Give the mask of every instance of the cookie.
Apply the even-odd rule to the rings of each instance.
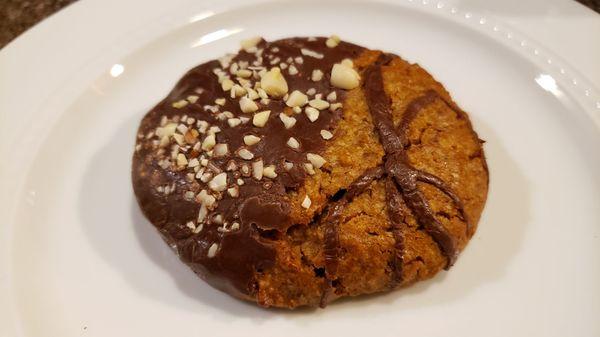
[[[234,296],[269,307],[325,306],[337,298],[385,291],[405,287],[451,267],[475,231],[487,197],[488,173],[482,145],[466,114],[452,100],[446,89],[418,65],[406,62],[398,56],[344,42],[335,36],[328,38],[292,38],[269,42],[259,38],[243,41],[239,53],[199,65],[185,74],[168,96],[145,115],[139,128],[132,166],[133,189],[143,213],[187,265],[207,283]]]

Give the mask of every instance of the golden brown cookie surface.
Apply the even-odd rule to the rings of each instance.
[[[267,306],[288,307],[324,305],[335,298],[388,290],[431,277],[441,269],[450,266],[474,232],[487,196],[487,171],[481,144],[465,113],[454,104],[445,89],[420,67],[406,63],[401,58],[331,39],[315,38],[293,38],[268,43],[262,40],[247,41],[238,55],[198,66],[185,75],[168,97],[144,117],[138,135],[132,174],[134,190],[143,211],[169,244],[176,248],[182,260],[209,283],[232,294]]]

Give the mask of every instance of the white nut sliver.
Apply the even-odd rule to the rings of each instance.
[[[307,196],[309,195],[306,195],[301,205],[302,207],[306,209],[310,208],[311,204],[311,199]]]
[[[337,100],[337,93],[334,91],[333,91],[326,96],[327,101],[332,102]]]
[[[228,91],[232,89],[234,85],[234,82],[230,79],[224,79],[221,85],[223,91]]]
[[[277,173],[275,171],[275,167],[274,165],[270,165],[263,168],[263,176],[267,177],[268,178],[273,179],[277,177]]]
[[[240,109],[245,113],[249,113],[254,112],[258,110],[258,107],[256,103],[248,97],[244,96],[239,101]]]
[[[229,118],[227,121],[228,125],[231,127],[235,127],[241,124],[241,119],[237,118]]]
[[[247,135],[243,137],[243,139],[244,143],[249,146],[257,144],[261,139],[260,137],[253,135]]]
[[[234,186],[234,187],[229,188],[228,187],[227,192],[230,196],[235,198],[239,196],[239,187],[235,185]]]
[[[301,107],[305,105],[308,101],[308,97],[304,94],[298,90],[294,90],[289,96],[286,102],[286,105],[290,107]]]
[[[340,37],[336,35],[331,35],[326,41],[326,46],[330,48],[333,48],[337,46],[341,41]]]
[[[245,160],[250,160],[254,158],[254,154],[247,149],[243,148],[240,148],[237,153],[239,157]]]
[[[326,101],[321,99],[314,99],[308,102],[310,106],[319,110],[323,110],[329,107],[330,103]]]
[[[295,138],[291,137],[290,137],[287,142],[286,145],[291,148],[294,149],[299,149],[300,145],[298,141]]]
[[[257,127],[264,127],[267,122],[269,118],[270,112],[270,110],[266,110],[255,114],[253,117],[253,125]]]
[[[208,184],[208,186],[211,190],[219,192],[224,191],[227,187],[227,174],[224,172],[215,176]]]
[[[296,123],[296,119],[293,117],[288,116],[284,113],[280,113],[279,116],[286,129],[289,129],[293,127]]]
[[[256,37],[252,37],[241,41],[241,47],[247,52],[251,52],[255,51],[256,47],[258,44],[262,39],[261,37],[257,36]]]
[[[321,130],[320,133],[321,137],[326,140],[333,138],[333,134],[330,131],[326,130]]]
[[[260,82],[261,88],[264,89],[267,94],[272,97],[283,97],[288,91],[288,85],[284,77],[281,72],[280,68],[276,67],[270,70],[263,75]]]
[[[210,258],[212,258],[217,255],[216,254],[219,247],[220,246],[216,243],[213,243],[209,248],[207,254],[207,256]]]
[[[337,87],[342,89],[349,90],[353,89],[359,86],[360,82],[360,77],[358,73],[351,67],[346,64],[337,63],[333,67],[331,73],[331,77],[330,81],[333,86]]]
[[[259,160],[252,163],[252,174],[255,179],[260,180],[262,179],[263,175],[263,161],[261,160]]]
[[[305,109],[305,113],[310,121],[312,122],[316,121],[319,117],[319,110],[316,109],[312,107],[306,107]]]
[[[318,69],[314,69],[311,75],[311,80],[315,82],[316,82],[320,81],[323,77],[323,75],[324,75],[322,71]]]
[[[188,163],[187,159],[185,155],[181,153],[180,152],[177,156],[177,165],[180,166],[186,166]]]
[[[228,148],[228,144],[224,144],[220,143],[221,144],[216,144],[213,151],[213,156],[217,157],[221,157],[226,155],[229,153]]]
[[[326,160],[321,156],[317,154],[309,153],[306,154],[307,158],[310,162],[315,168],[321,168],[326,162]]]
[[[207,136],[202,143],[202,149],[206,151],[210,150],[216,145],[216,141],[215,134],[213,133]]]

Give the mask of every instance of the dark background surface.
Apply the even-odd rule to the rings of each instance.
[[[77,0],[0,0],[0,48],[4,47],[8,43],[29,28],[46,17]],[[600,0],[576,0],[597,12],[600,13]]]

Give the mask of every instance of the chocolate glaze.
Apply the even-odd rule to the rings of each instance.
[[[244,298],[252,297],[256,289],[256,273],[274,264],[275,250],[266,233],[272,231],[283,233],[293,224],[290,218],[290,205],[285,193],[301,186],[307,175],[302,164],[307,162],[306,153],[321,153],[326,143],[320,135],[320,130],[333,130],[343,114],[343,110],[323,111],[315,122],[309,121],[305,114],[293,114],[282,99],[271,99],[268,104],[261,104],[259,111],[270,110],[270,116],[265,128],[254,127],[251,122],[234,127],[229,127],[226,120],[219,120],[216,114],[206,110],[204,105],[213,105],[217,98],[226,98],[225,104],[219,108],[219,112],[230,111],[235,117],[244,116],[252,118],[252,114],[242,112],[237,99],[231,99],[228,92],[224,92],[212,70],[222,67],[218,61],[211,61],[191,69],[176,85],[169,95],[145,116],[140,126],[139,149],[134,153],[132,178],[135,192],[144,214],[159,230],[166,242],[176,250],[182,260],[213,286]],[[218,230],[223,226],[215,221],[206,222],[199,233],[195,233],[185,224],[197,218],[201,204],[193,200],[186,200],[183,196],[188,189],[196,193],[208,186],[197,179],[190,183],[185,177],[192,171],[172,167],[166,170],[160,166],[154,147],[143,136],[157,127],[164,115],[170,120],[184,116],[207,122],[222,129],[217,135],[217,143],[228,143],[229,155],[210,159],[210,167],[227,172],[228,182],[243,179],[244,184],[239,187],[239,197],[233,198],[223,192],[216,208],[209,211],[209,218],[221,214],[223,223],[239,223],[239,230]],[[262,51],[263,66],[269,69],[288,59],[302,57],[302,63],[293,61],[298,73],[293,76],[283,69],[290,93],[295,89],[305,93],[312,87],[324,96],[335,90],[339,102],[343,102],[345,91],[331,87],[329,77],[332,66],[346,58],[355,59],[365,48],[343,42],[334,48],[326,48],[325,39],[292,38],[271,42],[261,41],[256,47]],[[242,147],[250,148],[255,160],[262,159],[265,165],[275,165],[278,176],[274,179],[257,180],[225,169],[232,160],[239,166],[252,163],[236,157],[235,151]],[[233,58],[233,62],[249,62],[251,67],[259,55],[242,50]],[[293,128],[287,130],[279,119],[279,113],[286,111],[298,120]],[[172,107],[173,103],[190,95],[198,96],[197,102],[178,108]],[[248,147],[243,144],[243,135],[257,135],[262,139],[258,144]],[[297,151],[285,145],[289,137],[295,137],[301,145]],[[310,80],[314,69],[323,70],[323,80],[316,82]],[[156,186],[174,186],[174,191],[167,195],[157,192]],[[215,257],[208,257],[207,253],[213,243],[219,244]],[[302,48],[321,54],[321,59],[302,54]],[[201,154],[189,149],[186,153],[189,160]],[[286,161],[295,165],[287,172],[283,166]]]

